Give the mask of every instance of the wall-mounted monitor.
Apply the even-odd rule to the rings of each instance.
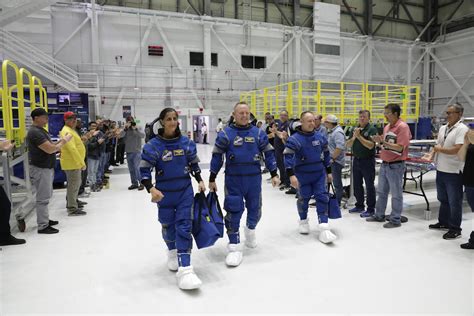
[[[57,96],[57,105],[60,106],[69,106],[71,103],[71,97],[69,93],[58,93]]]

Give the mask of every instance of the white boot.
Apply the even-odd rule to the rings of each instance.
[[[168,251],[168,255],[167,266],[170,271],[177,271],[179,266],[178,264],[177,251],[178,250],[174,249]]]
[[[310,231],[309,220],[307,219],[303,220],[300,220],[299,223],[299,233],[302,234],[309,234]]]
[[[255,229],[250,229],[247,227],[245,227],[244,229],[245,239],[246,237],[245,244],[246,246],[250,248],[255,248],[257,245]]]
[[[177,279],[178,283],[178,287],[183,290],[191,290],[198,289],[202,284],[201,280],[200,280],[194,272],[192,266],[188,266],[186,267],[179,267],[178,271],[176,274]]]
[[[337,238],[337,236],[330,231],[328,223],[323,223],[319,224],[319,226],[320,230],[319,239],[321,242],[326,244],[335,241]]]
[[[239,266],[242,261],[243,257],[243,255],[240,244],[228,244],[227,249],[228,247],[228,253],[225,261],[227,266],[235,267]]]

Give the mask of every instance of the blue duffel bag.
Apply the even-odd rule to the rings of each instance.
[[[224,233],[224,217],[219,201],[217,194],[213,191],[212,191],[208,193],[207,197],[207,201],[210,208],[210,213],[216,227],[220,235],[220,237],[223,237]]]
[[[194,208],[192,232],[196,244],[198,249],[209,247],[213,245],[220,237],[219,232],[210,213],[210,208],[207,202],[206,195],[203,192],[195,194],[194,199]]]
[[[328,215],[329,219],[338,219],[342,217],[341,209],[340,208],[339,203],[335,194],[334,195],[335,191],[333,184],[332,186],[332,182],[329,186],[328,191],[329,198],[328,207]],[[332,188],[333,193],[331,193],[329,188]]]

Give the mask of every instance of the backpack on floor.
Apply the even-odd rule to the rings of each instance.
[[[207,201],[205,194],[201,192],[194,195],[194,209],[192,231],[193,236],[198,249],[209,247],[213,245],[220,238],[220,234],[215,224],[210,212],[210,208]]]
[[[219,233],[220,237],[223,237],[224,233],[224,216],[216,192],[210,191],[207,196],[207,201],[210,208],[210,213],[216,227]]]

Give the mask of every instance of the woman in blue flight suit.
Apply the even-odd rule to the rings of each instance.
[[[242,250],[239,245],[240,241],[239,229],[240,223],[245,207],[247,208],[247,222],[244,230],[246,238],[245,244],[252,249],[256,246],[255,228],[261,217],[261,167],[260,162],[263,155],[267,169],[271,172],[273,186],[279,185],[279,181],[273,147],[269,143],[266,133],[249,123],[250,117],[249,107],[246,103],[240,102],[235,105],[233,113],[233,122],[218,134],[213,151],[210,169],[209,188],[212,192],[217,190],[215,179],[224,162],[224,154],[226,163],[225,170],[225,192],[224,209],[226,210],[225,223],[229,240],[228,252],[225,263],[229,266],[238,266],[242,260]]]
[[[325,136],[319,132],[315,132],[315,120],[314,116],[311,112],[307,111],[301,114],[301,126],[296,128],[296,132],[287,140],[284,151],[285,167],[292,186],[299,189],[299,196],[297,202],[297,207],[300,219],[299,230],[301,234],[309,234],[308,213],[308,204],[311,197],[315,197],[320,231],[319,240],[325,244],[333,241],[338,237],[329,230],[328,217],[328,206],[329,198],[325,181],[332,182],[330,163],[330,156],[328,146],[328,142]]]
[[[198,182],[200,191],[205,191],[206,187],[200,175],[199,160],[197,156],[196,146],[194,142],[181,134],[178,124],[178,114],[173,108],[166,108],[160,113],[159,120],[162,127],[158,131],[158,135],[145,144],[143,148],[140,170],[143,184],[152,197],[152,202],[158,203],[158,219],[162,226],[162,234],[169,251],[168,256],[168,268],[173,271],[177,271],[178,286],[182,289],[187,290],[200,288],[201,282],[194,272],[190,262],[190,256],[193,240],[191,235],[193,215],[193,190],[190,175],[193,175]],[[155,168],[155,177],[156,183],[153,187],[151,171]]]

